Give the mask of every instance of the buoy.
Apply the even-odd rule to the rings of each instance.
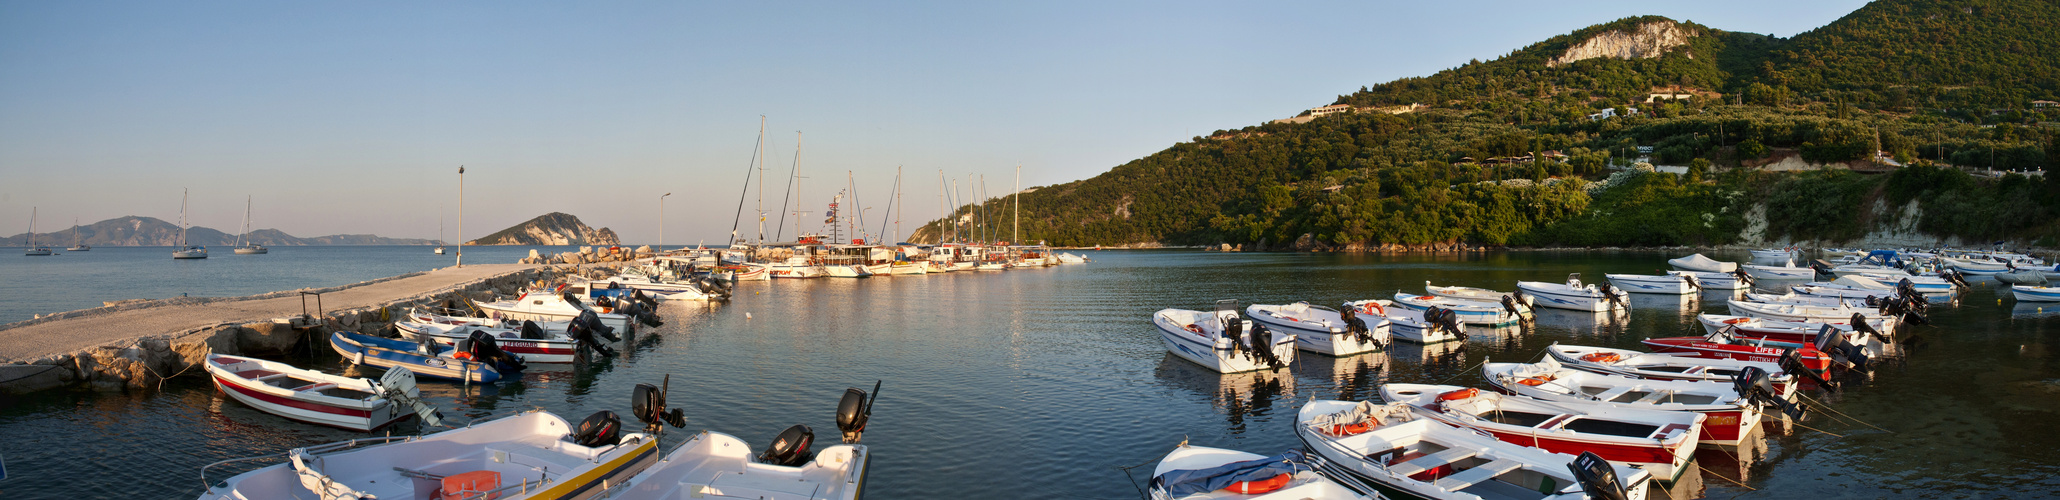
[[[753,319],[752,314],[748,312],[745,312],[747,320]]]

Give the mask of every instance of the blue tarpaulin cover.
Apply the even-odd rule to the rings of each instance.
[[[1176,497],[1220,490],[1238,482],[1268,479],[1283,474],[1290,474],[1307,467],[1303,465],[1305,458],[1300,450],[1290,450],[1281,454],[1262,459],[1236,462],[1200,470],[1173,470],[1153,478],[1153,487],[1165,491],[1169,496]]]

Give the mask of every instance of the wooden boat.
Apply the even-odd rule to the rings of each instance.
[[[1216,311],[1198,311],[1168,308],[1153,313],[1153,320],[1168,351],[1175,355],[1222,373],[1232,373],[1260,370],[1276,370],[1289,366],[1294,359],[1297,341],[1295,334],[1284,332],[1275,333],[1255,322],[1247,322],[1239,313],[1236,300],[1218,300]]]
[[[1615,288],[1606,282],[1599,285],[1588,285],[1581,282],[1578,273],[1572,273],[1565,283],[1555,283],[1522,281],[1518,281],[1518,290],[1531,297],[1533,306],[1575,310],[1580,311],[1601,312],[1624,308],[1628,294]]]
[[[1483,431],[1502,441],[1572,455],[1590,452],[1606,460],[1642,468],[1659,480],[1673,482],[1685,471],[1695,449],[1704,415],[1696,413],[1626,408],[1591,404],[1557,403],[1522,397],[1507,397],[1497,393],[1459,386],[1391,383],[1381,387],[1382,401],[1407,403],[1417,416],[1461,428]]]
[[[753,455],[747,442],[722,432],[704,431],[677,446],[675,450],[608,493],[610,500],[683,500],[704,498],[824,500],[856,500],[862,496],[871,456],[867,447],[859,444],[880,386],[876,385],[870,397],[862,389],[848,388],[838,405],[836,424],[842,435],[842,443],[811,451],[816,436],[807,425],[794,425],[776,436],[763,453]],[[655,432],[666,425],[681,426],[686,422],[676,409],[669,414],[664,408],[664,391],[645,384],[639,384],[632,411]]]
[[[1398,499],[1571,500],[1593,498],[1644,500],[1652,475],[1645,470],[1609,463],[1598,457],[1569,455],[1501,441],[1471,430],[1465,430],[1416,416],[1407,404],[1313,400],[1298,411],[1296,432],[1307,450],[1321,459],[1321,470],[1331,477],[1367,485],[1373,491],[1360,491]]]
[[[1375,500],[1382,497],[1363,495],[1320,473],[1301,450],[1292,450],[1270,457],[1239,451],[1188,445],[1184,442],[1159,462],[1153,473],[1149,498],[1172,500],[1211,500],[1227,498],[1264,500],[1342,499]]]
[[[401,366],[423,377],[481,383],[489,383],[499,380],[503,375],[500,370],[507,366],[475,359],[471,353],[430,341],[426,343],[384,338],[350,332],[333,332],[330,337],[332,348],[347,360],[355,364],[390,369]]]
[[[1425,311],[1435,307],[1453,312],[1460,323],[1490,326],[1498,326],[1516,323],[1525,317],[1522,314],[1523,308],[1516,306],[1513,299],[1506,299],[1507,303],[1486,302],[1433,295],[1416,295],[1398,291],[1394,297],[1392,304],[1398,308],[1419,311]]]
[[[231,500],[273,498],[415,500],[419,499],[494,498],[504,500],[583,499],[609,496],[630,478],[658,461],[658,439],[646,433],[621,433],[621,423],[612,411],[599,412],[574,427],[562,418],[540,409],[423,436],[398,436],[354,440],[287,451],[287,462],[250,471],[210,485],[202,500]]]
[[[212,354],[207,357],[205,367],[217,388],[224,394],[248,406],[292,420],[358,431],[371,431],[404,419],[412,415],[394,400],[398,395],[410,400],[420,396],[412,375],[404,369],[390,370],[378,384],[371,380],[338,376],[299,368],[283,363],[231,355]]]
[[[1390,323],[1383,315],[1354,313],[1352,319],[1360,321],[1356,330],[1340,309],[1310,305],[1306,301],[1283,305],[1271,305],[1253,304],[1245,309],[1246,316],[1278,332],[1294,334],[1298,349],[1333,356],[1344,356],[1384,350],[1391,341]]]
[[[1656,275],[1614,274],[1605,274],[1606,279],[1616,288],[1633,293],[1685,295],[1699,292],[1701,287],[1694,277],[1676,274]]]
[[[1697,253],[1688,256],[1667,260],[1669,264],[1676,268],[1684,271],[1714,273],[1731,273],[1736,271],[1738,266],[1736,263],[1716,261]]]
[[[1418,344],[1433,344],[1463,340],[1467,337],[1455,314],[1440,307],[1434,307],[1421,311],[1395,307],[1387,307],[1388,302],[1379,300],[1364,300],[1344,303],[1345,307],[1363,312],[1380,310],[1389,323],[1389,330],[1392,338]]]
[[[1746,371],[1729,383],[1694,381],[1649,380],[1602,374],[1567,367],[1548,357],[1537,363],[1484,363],[1482,369],[1485,380],[1498,391],[1554,402],[1593,403],[1629,408],[1693,412],[1706,414],[1699,443],[1735,446],[1760,423],[1762,407],[1778,407],[1793,417],[1800,418],[1804,411],[1793,402],[1795,385],[1791,384],[1784,393],[1776,391],[1766,373],[1755,368]]]
[[[2012,285],[2011,291],[2016,300],[2023,302],[2049,302],[2060,301],[2060,287],[2052,287],[2017,285]]]

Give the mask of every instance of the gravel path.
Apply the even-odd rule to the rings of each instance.
[[[258,295],[262,298],[177,299],[109,310],[92,310],[79,316],[25,324],[0,330],[0,363],[28,361],[51,355],[76,353],[97,346],[123,344],[138,338],[179,333],[226,323],[246,323],[299,315],[303,309],[300,294],[290,292]],[[329,311],[377,306],[402,299],[444,290],[540,266],[520,264],[486,264],[440,269],[394,279],[380,280],[348,286],[322,293],[322,307]],[[312,310],[314,302],[311,296],[307,306]]]

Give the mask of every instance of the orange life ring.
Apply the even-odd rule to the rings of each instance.
[[[1187,324],[1184,328],[1191,333],[1202,334],[1203,330],[1199,326],[1195,324]]]
[[[1605,353],[1600,352],[1583,355],[1580,359],[1584,361],[1602,363],[1609,363],[1621,361],[1622,357],[1618,354],[1614,353]]]
[[[1252,481],[1236,482],[1222,490],[1242,494],[1259,494],[1268,493],[1282,489],[1291,481],[1291,475],[1283,473],[1272,478]]]
[[[1368,301],[1361,307],[1365,314],[1385,316],[1384,308],[1378,302]]]
[[[1467,399],[1475,397],[1479,391],[1475,388],[1466,388],[1444,393],[1438,396],[1438,401],[1454,401]]]
[[[1734,325],[1744,323],[1751,321],[1751,318],[1734,318],[1732,319],[1728,319],[1723,321],[1723,323],[1728,324]]]
[[[1372,427],[1365,422],[1342,425],[1333,425],[1329,430],[1329,434],[1340,437],[1350,436],[1368,432]]]
[[[452,357],[459,360],[470,360],[473,356],[468,352],[460,351],[453,354]]]
[[[1427,301],[1436,299],[1436,297],[1427,295],[1425,296],[1419,296],[1415,297],[1416,300],[1420,300]]]
[[[1525,378],[1517,381],[1519,384],[1527,386],[1539,386],[1556,379],[1550,374],[1544,376]]]

